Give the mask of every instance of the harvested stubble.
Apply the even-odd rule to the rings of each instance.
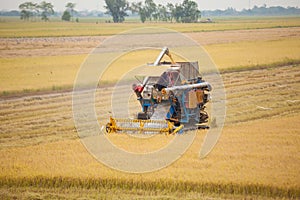
[[[46,95],[38,98],[28,97],[1,101],[1,139],[1,171],[0,178],[2,187],[28,187],[71,188],[99,188],[128,190],[165,191],[170,194],[174,191],[183,191],[194,193],[206,193],[225,194],[296,198],[299,194],[298,149],[300,143],[299,136],[299,113],[300,109],[296,95],[299,91],[299,66],[288,66],[268,69],[226,73],[222,75],[224,79],[227,93],[227,105],[228,115],[221,139],[212,153],[205,160],[198,160],[199,149],[203,140],[204,132],[198,132],[197,137],[190,149],[176,162],[170,166],[160,171],[141,175],[127,174],[112,170],[96,162],[86,151],[77,138],[72,120],[70,94],[66,93],[54,95]],[[100,120],[108,120],[109,113],[102,114],[105,109],[105,105],[110,103],[110,88],[99,90],[96,99],[96,108]],[[145,145],[146,143],[137,143],[134,139],[129,143],[124,135],[110,135],[111,140],[120,147],[132,152],[140,150],[135,145]],[[157,139],[167,137],[161,134]]]

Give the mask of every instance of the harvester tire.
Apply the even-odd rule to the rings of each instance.
[[[111,124],[109,123],[107,123],[106,128],[106,133],[111,133]]]
[[[150,119],[150,118],[148,114],[143,112],[139,112],[137,115],[137,118],[141,120],[146,120]]]

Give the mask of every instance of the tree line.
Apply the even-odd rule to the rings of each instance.
[[[24,20],[28,20],[31,18],[33,18],[39,16],[41,17],[41,20],[47,21],[49,20],[48,16],[54,14],[54,12],[53,5],[50,3],[43,1],[39,4],[31,2],[26,2],[19,5],[20,13],[20,18]]]
[[[141,22],[150,21],[164,21],[188,23],[197,22],[199,17],[201,17],[201,13],[196,2],[192,0],[183,0],[183,3],[177,4],[167,3],[167,5],[157,4],[152,0],[146,0],[143,2],[130,3],[126,0],[104,0],[106,5],[104,7],[106,10],[106,14],[111,15],[114,23],[119,23],[124,21],[126,16],[130,13],[139,15]],[[50,16],[54,14],[53,6],[50,2],[43,1],[39,4],[31,2],[26,2],[19,5],[20,13],[20,18],[24,20],[34,19],[40,16],[42,21],[48,21]],[[75,8],[76,4],[70,2],[66,4],[66,9],[63,13],[61,19],[67,21],[73,20],[74,13],[76,13]]]
[[[141,22],[150,21],[169,21],[171,22],[175,20],[177,22],[188,23],[197,22],[200,17],[201,17],[201,13],[196,2],[191,0],[183,0],[183,3],[177,4],[167,3],[167,5],[157,4],[152,0],[145,0],[143,3],[142,1],[130,4],[127,0],[105,0],[106,5],[105,7],[107,11],[106,14],[113,16],[113,22],[117,23],[125,21],[125,16],[128,16],[129,11],[134,14],[138,14],[140,18]]]
[[[33,19],[39,17],[41,17],[41,20],[44,21],[48,21],[49,19],[48,17],[54,14],[53,4],[45,1],[42,1],[40,4],[32,2],[25,2],[19,5],[20,13],[20,19],[25,20]],[[69,21],[74,18],[73,17],[75,11],[74,9],[76,4],[70,2],[65,5],[66,9],[63,13],[62,18],[63,21]]]
[[[183,0],[183,2],[178,4],[167,3],[167,5],[157,4],[152,0],[146,0],[129,4],[128,0],[104,0],[105,4],[106,14],[112,16],[114,22],[118,23],[124,21],[126,16],[133,15],[138,15],[141,22],[150,21],[166,21],[172,22],[174,21],[184,23],[197,22],[201,15],[205,17],[222,16],[265,16],[288,15],[300,15],[300,9],[297,7],[288,7],[286,8],[279,6],[268,7],[265,5],[259,7],[255,6],[251,9],[244,9],[240,11],[230,7],[224,10],[204,10],[201,13],[196,2],[191,0]],[[41,3],[27,2],[20,4],[19,7],[20,11],[15,10],[9,11],[0,11],[0,16],[19,16],[23,20],[35,20],[39,18],[44,21],[48,21],[50,16],[54,15],[56,16],[60,16],[63,21],[74,21],[74,16],[80,16],[81,12],[76,11],[75,8],[76,4],[70,2],[65,5],[66,9],[62,12],[54,12],[53,5],[43,0]],[[104,16],[103,12],[94,10],[90,12],[82,12],[82,16],[86,16],[90,14],[92,16]],[[79,21],[77,17],[75,21]]]

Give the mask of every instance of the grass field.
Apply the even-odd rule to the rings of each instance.
[[[300,158],[299,150],[300,144],[299,130],[300,102],[299,96],[300,90],[300,38],[299,17],[288,18],[267,18],[225,19],[213,24],[143,24],[130,22],[122,24],[96,24],[92,20],[78,24],[57,22],[44,23],[38,22],[20,22],[13,19],[0,19],[0,41],[1,45],[0,66],[0,199],[9,199],[164,199],[298,199],[300,195],[300,178],[299,174]],[[71,88],[78,69],[90,51],[107,37],[73,37],[80,35],[110,35],[124,30],[148,25],[155,26],[163,26],[185,32],[190,37],[202,44],[213,59],[221,72],[226,92],[226,106],[227,110],[225,126],[217,145],[207,158],[199,160],[199,151],[206,132],[202,130],[195,132],[197,136],[189,149],[181,158],[171,165],[156,172],[141,174],[130,174],[111,169],[96,161],[86,150],[79,140],[73,119],[71,93],[57,90],[67,90]],[[119,147],[131,152],[142,153],[152,151],[167,144],[174,136],[159,135],[141,140],[125,135],[108,135],[110,141]],[[128,54],[115,62],[105,77],[105,81],[112,82],[132,66],[143,64],[147,55],[146,63],[155,58],[157,52],[149,51],[142,51],[137,54]],[[110,114],[111,94],[112,90],[111,85],[97,89],[95,110],[101,123],[106,123]],[[63,36],[70,34],[71,38],[42,38],[46,36]],[[32,38],[13,38],[23,36]],[[46,94],[36,93],[46,91]],[[132,103],[131,108],[137,107]],[[176,60],[181,59],[175,55]]]

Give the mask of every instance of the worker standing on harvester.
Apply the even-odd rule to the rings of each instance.
[[[132,88],[135,93],[140,100],[142,97],[142,91],[144,90],[144,86],[139,84],[140,85],[138,85],[134,83],[132,86]]]
[[[174,123],[175,126],[180,126],[181,114],[181,109],[180,104],[177,97],[173,94],[171,94],[169,98],[170,102],[171,105],[168,114],[167,112],[166,120],[168,120]]]

